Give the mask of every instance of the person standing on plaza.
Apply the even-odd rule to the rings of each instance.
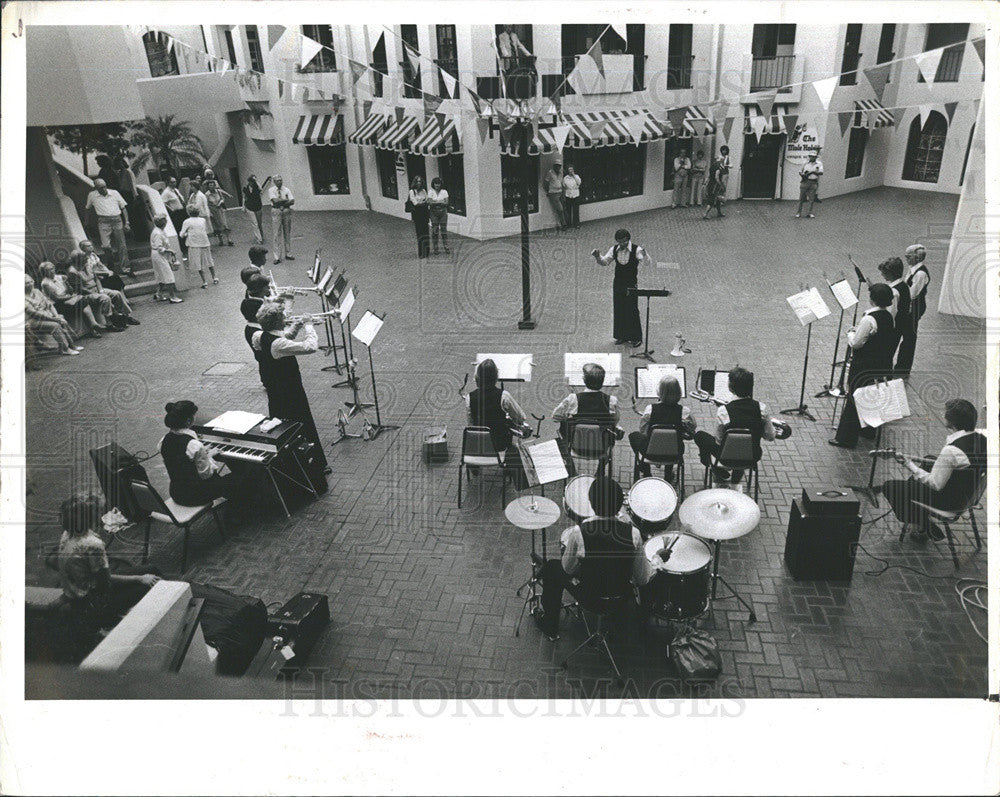
[[[189,205],[187,209],[188,217],[183,223],[179,236],[186,238],[189,252],[188,261],[188,268],[197,270],[202,283],[201,288],[206,290],[207,284],[204,271],[207,266],[211,274],[214,285],[220,283],[216,277],[206,219],[202,216],[199,208],[194,205]]]
[[[272,208],[273,254],[275,264],[281,263],[282,258],[290,260],[295,259],[291,252],[292,210],[295,200],[289,188],[283,184],[283,177],[277,174],[274,178],[274,185],[268,190],[268,201]]]
[[[562,166],[560,162],[556,161],[546,175],[544,181],[544,187],[559,229],[564,230],[568,228],[566,221],[563,193],[563,181]]]
[[[699,206],[702,202],[702,190],[706,181],[706,174],[708,167],[708,163],[705,157],[704,151],[699,149],[696,154],[695,158],[692,162],[690,173],[690,204],[693,206]]]
[[[246,184],[243,189],[243,206],[244,210],[252,214],[257,224],[257,228],[255,232],[257,243],[263,243],[263,234],[262,217],[263,213],[262,188],[257,182],[255,175],[251,174],[248,179]]]
[[[86,209],[95,212],[102,245],[115,273],[135,276],[129,265],[125,233],[131,229],[127,214],[127,204],[119,192],[108,188],[106,182],[100,178],[94,181],[94,190],[89,193],[86,202]]]
[[[799,202],[795,218],[801,218],[803,203],[808,202],[807,218],[814,218],[812,211],[814,202],[818,188],[820,177],[823,173],[823,167],[818,158],[819,150],[810,151],[808,162],[801,167],[799,174],[801,179]]]
[[[175,230],[178,235],[186,215],[184,210],[185,202],[179,189],[176,177],[170,176],[167,181],[167,185],[160,194]],[[185,242],[179,238],[182,254],[186,256],[187,251]]]
[[[206,181],[205,186],[205,194],[209,207],[212,226],[222,247],[224,234],[227,246],[234,246],[230,236],[230,230],[228,226],[225,204],[225,198],[233,196],[222,189],[218,182],[214,178]]]
[[[905,281],[910,293],[910,319],[908,323],[900,327],[901,338],[894,368],[895,375],[905,378],[910,376],[914,356],[919,322],[926,311],[926,294],[929,282],[929,275],[925,263],[926,251],[924,245],[916,244],[905,249],[905,257],[909,270]]]
[[[198,177],[193,177],[190,182],[190,191],[187,203],[188,207],[195,206],[199,212],[199,216],[205,220],[207,234],[211,236],[213,232],[210,210],[206,194],[204,192],[202,179]]]
[[[428,196],[429,217],[431,225],[433,248],[433,254],[439,254],[438,246],[439,236],[445,253],[449,253],[448,242],[448,212],[449,196],[440,177],[435,177],[432,181]]]
[[[170,303],[181,303],[183,300],[176,296],[174,270],[177,266],[175,254],[171,248],[165,230],[167,216],[159,215],[154,218],[154,228],[150,236],[151,262],[154,274],[158,284],[158,290],[153,296],[154,301],[166,301]]]
[[[673,162],[674,176],[672,208],[688,206],[688,198],[687,194],[689,175],[692,165],[686,146],[681,146]]]
[[[706,189],[705,202],[706,206],[703,219],[708,219],[712,208],[716,209],[718,218],[724,217],[722,210],[725,192],[725,176],[722,158],[718,158],[710,165]]]
[[[720,168],[719,175],[721,179],[721,185],[722,195],[724,199],[728,186],[728,179],[731,169],[730,148],[724,144],[720,149],[718,160]]]
[[[582,178],[576,173],[573,165],[567,163],[566,172],[563,178],[563,187],[566,228],[572,227],[576,229],[580,228],[579,219],[579,207]]]
[[[615,234],[615,243],[602,258],[597,248],[592,251],[592,255],[601,266],[615,265],[613,285],[613,334],[616,344],[630,343],[634,348],[642,344],[642,330],[637,297],[634,293],[630,294],[628,290],[637,288],[638,270],[639,264],[648,264],[650,260],[644,249],[631,241],[629,230],[619,229]]]
[[[423,176],[418,175],[413,178],[406,202],[406,209],[411,215],[417,240],[418,258],[425,258],[429,256],[429,216],[428,193],[425,187]]]

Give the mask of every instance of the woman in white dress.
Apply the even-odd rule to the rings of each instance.
[[[163,215],[154,217],[154,227],[150,237],[151,257],[152,268],[158,284],[158,290],[153,296],[154,301],[167,301],[171,303],[179,303],[184,301],[175,295],[175,279],[173,271],[176,264],[176,256],[170,245],[169,240],[165,232],[167,217]]]
[[[201,288],[208,288],[204,272],[206,266],[209,270],[214,284],[218,284],[220,280],[216,278],[207,224],[207,219],[197,205],[192,204],[187,207],[188,217],[183,223],[179,235],[185,238],[188,246],[188,268],[196,269],[202,281]]]

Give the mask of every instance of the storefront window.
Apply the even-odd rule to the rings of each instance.
[[[501,175],[503,216],[506,218],[520,215],[520,189],[522,178],[523,162],[521,156],[513,156],[501,155]],[[528,207],[529,213],[536,213],[538,208],[539,156],[528,156],[530,175],[528,179],[529,184]]]
[[[464,178],[464,165],[463,156],[459,154],[453,154],[438,158],[438,171],[443,184],[449,195],[449,212],[462,216],[466,216],[466,204]]]
[[[572,164],[582,180],[580,202],[587,204],[643,194],[646,154],[646,144],[589,149],[566,149],[564,153],[567,166]]]
[[[312,181],[313,191],[316,195],[350,194],[346,154],[346,148],[344,144],[330,146],[306,146]]]
[[[396,164],[396,153],[390,150],[376,149],[375,153],[377,169],[379,174],[382,197],[399,200]]]

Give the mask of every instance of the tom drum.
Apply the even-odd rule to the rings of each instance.
[[[577,476],[567,482],[564,492],[563,502],[566,515],[577,524],[595,515],[589,499],[589,490],[595,479],[593,476]]]
[[[664,480],[656,477],[646,477],[635,482],[629,492],[627,498],[628,514],[644,539],[667,529],[677,505],[677,496],[672,486]]]
[[[672,532],[651,537],[645,544],[642,553],[651,572],[650,580],[640,590],[643,606],[653,615],[664,619],[677,620],[693,618],[705,611],[708,605],[711,575],[711,550],[708,544],[693,535],[682,532]]]

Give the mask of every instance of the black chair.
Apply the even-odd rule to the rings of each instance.
[[[502,504],[506,507],[506,485],[509,475],[504,465],[505,452],[498,452],[494,445],[491,430],[484,426],[470,426],[463,429],[462,450],[459,464],[458,483],[458,508],[462,507],[462,471],[464,466],[466,475],[466,482],[470,483],[469,468],[484,468],[499,467],[502,478]]]
[[[190,527],[201,518],[210,513],[214,516],[221,539],[225,540],[224,525],[218,509],[227,499],[220,497],[204,505],[192,507],[179,505],[170,498],[165,499],[147,482],[135,480],[131,482],[131,492],[138,506],[148,514],[145,523],[145,532],[143,562],[147,562],[149,550],[151,521],[156,521],[182,528],[184,533],[182,550],[181,573],[186,571],[187,556]]]
[[[953,471],[949,479],[949,488],[956,490],[958,495],[962,496],[962,500],[956,509],[942,509],[911,499],[912,505],[943,525],[955,568],[959,566],[951,525],[961,519],[963,514],[968,513],[975,540],[977,550],[981,550],[982,545],[974,510],[980,507],[981,500],[987,485],[987,471],[985,467],[981,468],[966,467]],[[905,535],[905,530],[900,535],[901,542]],[[956,486],[952,485],[953,480],[958,480]]]
[[[566,423],[568,438],[567,442],[571,458],[597,463],[599,470],[602,466],[609,475],[612,471],[613,455],[616,440],[616,436],[614,431],[606,425],[594,421],[573,419]]]
[[[729,428],[724,433],[718,456],[713,458],[712,464],[705,469],[704,486],[710,487],[711,473],[713,467],[719,466],[733,470],[744,470],[747,475],[747,490],[753,482],[755,501],[759,495],[759,486],[758,459],[754,456],[752,435],[748,429]]]
[[[648,442],[645,452],[640,454],[636,451],[633,478],[636,482],[640,476],[640,465],[647,464],[652,466],[663,467],[665,473],[667,468],[674,465],[676,482],[681,500],[683,500],[685,485],[685,473],[682,437],[675,428],[662,425],[655,425],[650,428]]]

